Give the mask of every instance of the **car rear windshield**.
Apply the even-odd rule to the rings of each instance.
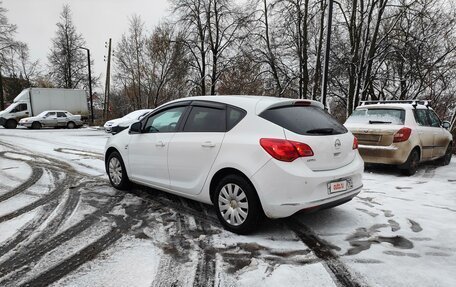
[[[346,123],[351,123],[372,124],[386,124],[403,125],[405,120],[405,111],[400,109],[358,109],[353,112],[351,116],[347,119]]]
[[[261,113],[259,116],[297,134],[306,135],[328,135],[343,134],[347,132],[347,129],[339,123],[329,114],[324,110],[318,107],[312,106],[283,106],[285,107],[280,107],[269,109]]]

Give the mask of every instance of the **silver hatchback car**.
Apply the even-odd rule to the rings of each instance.
[[[82,120],[81,115],[74,115],[67,111],[59,110],[53,110],[51,111],[45,111],[34,117],[24,118],[20,120],[19,125],[29,128],[35,129],[39,129],[43,127],[65,127],[71,129],[80,127],[84,124]]]

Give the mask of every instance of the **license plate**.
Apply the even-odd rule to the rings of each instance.
[[[328,189],[329,193],[335,193],[345,191],[348,189],[348,185],[347,180],[339,180],[341,181],[336,181],[328,183]]]

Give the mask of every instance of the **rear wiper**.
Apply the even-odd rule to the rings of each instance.
[[[369,124],[390,124],[393,122],[383,121],[373,120],[369,120]]]
[[[321,128],[319,129],[315,129],[309,130],[305,133],[314,134],[333,134],[334,129],[332,128]]]

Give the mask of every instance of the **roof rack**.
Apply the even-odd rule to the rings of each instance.
[[[418,104],[425,105],[428,109],[430,105],[431,100],[378,100],[376,101],[361,101],[360,104],[362,106],[366,105],[379,104],[392,104],[396,103],[407,104],[412,104],[413,107],[416,108]]]

